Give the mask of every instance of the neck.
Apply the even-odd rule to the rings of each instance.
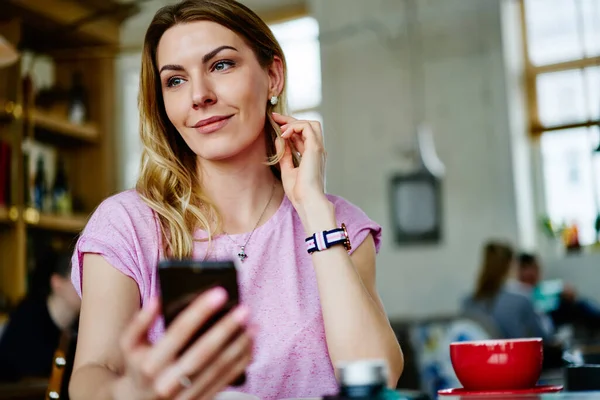
[[[77,315],[77,312],[73,310],[71,306],[63,299],[59,296],[53,293],[48,297],[47,301],[47,305],[50,316],[53,321],[57,327],[61,330],[68,328],[73,322]]]
[[[199,165],[201,181],[203,191],[212,201],[221,215],[223,231],[229,234],[243,233],[252,231],[257,224],[261,225],[273,215],[279,207],[284,195],[281,184],[273,174],[270,167],[265,165],[266,155],[264,140],[260,140],[254,148],[235,158],[216,162],[199,159]]]

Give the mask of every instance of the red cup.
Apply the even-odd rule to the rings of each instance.
[[[543,358],[543,347],[541,338],[533,338],[529,339],[489,340],[450,343],[450,354],[453,367],[458,379],[465,389],[474,391],[491,390],[507,390],[526,389],[535,387],[541,373]]]

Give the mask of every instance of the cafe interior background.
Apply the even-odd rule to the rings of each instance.
[[[600,0],[246,0],[270,25],[283,47],[289,64],[289,108],[292,115],[322,121],[328,157],[326,183],[328,192],[346,197],[384,227],[384,239],[377,263],[377,284],[387,312],[405,351],[408,366],[398,386],[428,391],[432,385],[450,386],[454,382],[445,344],[463,337],[485,336],[481,326],[460,318],[460,300],[473,290],[484,242],[495,239],[510,241],[518,251],[531,251],[541,256],[545,279],[563,279],[592,300],[600,301],[599,281],[600,147]],[[140,155],[137,104],[141,43],[151,16],[166,0],[2,0],[0,6],[0,306],[5,324],[10,310],[30,289],[29,277],[50,251],[68,252],[88,216],[104,197],[135,185]]]

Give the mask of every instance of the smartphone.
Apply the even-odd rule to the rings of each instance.
[[[182,350],[183,353],[200,337],[205,333],[216,323],[239,304],[239,298],[237,274],[237,264],[232,260],[218,261],[176,260],[166,259],[159,262],[158,269],[161,293],[162,310],[167,328],[177,316],[181,312],[195,299],[201,294],[215,287],[221,287],[225,289],[228,295],[228,299],[225,305],[212,316],[196,333]],[[232,386],[239,386],[245,384],[246,376],[244,372],[240,377],[233,382]],[[231,339],[234,340],[243,331],[241,330]]]

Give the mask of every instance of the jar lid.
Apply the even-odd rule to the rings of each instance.
[[[382,385],[386,385],[388,376],[387,369],[387,363],[383,360],[359,360],[357,361],[346,361],[337,363],[336,368],[340,386]]]

